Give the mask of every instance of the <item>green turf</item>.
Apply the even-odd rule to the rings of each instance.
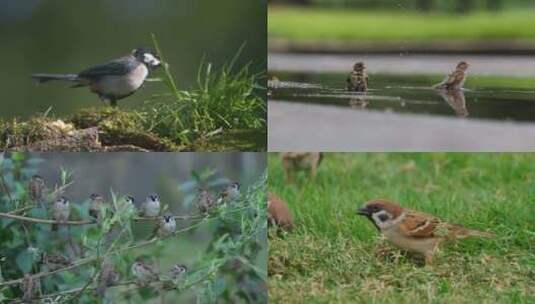
[[[279,155],[269,154],[269,189],[288,201],[296,219],[296,229],[282,238],[273,237],[270,241],[269,282],[270,302],[279,303],[535,303],[535,154],[388,154],[376,153],[372,154],[327,154],[319,169],[317,179],[311,182],[302,174],[290,186],[284,182]],[[468,239],[443,247],[432,266],[420,267],[417,257],[407,255],[379,239],[377,231],[369,221],[356,215],[355,211],[363,202],[376,198],[386,198],[470,228],[491,231],[497,235],[494,239]]]
[[[357,42],[362,41],[424,41],[457,39],[466,40],[511,39],[535,39],[535,21],[533,10],[508,10],[500,12],[479,12],[466,15],[458,15],[442,13],[436,13],[424,14],[412,11],[374,11],[342,9],[310,8],[299,8],[283,6],[270,6],[268,13],[268,34],[270,38],[280,38],[299,41],[320,41],[333,40]]]

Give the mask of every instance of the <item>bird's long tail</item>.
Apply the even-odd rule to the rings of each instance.
[[[77,81],[78,79],[78,75],[76,74],[33,74],[32,73],[31,78],[35,80],[39,83],[42,83],[54,80],[67,81]]]

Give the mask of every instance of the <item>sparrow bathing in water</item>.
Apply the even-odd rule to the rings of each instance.
[[[368,202],[356,212],[360,215],[367,217],[376,227],[391,243],[400,248],[411,252],[415,252],[424,255],[426,264],[431,264],[434,256],[438,249],[440,244],[445,241],[453,241],[469,237],[493,237],[491,233],[468,229],[456,224],[452,224],[435,217],[431,215],[403,208],[397,204],[384,200],[374,200]]]
[[[440,83],[433,86],[434,89],[451,90],[458,90],[462,89],[467,76],[467,71],[469,64],[461,60],[458,64],[455,70],[450,74]]]
[[[360,92],[367,92],[368,88],[368,77],[365,66],[363,62],[358,62],[353,65],[353,70],[348,76],[346,80],[347,83],[345,88],[349,91]]]

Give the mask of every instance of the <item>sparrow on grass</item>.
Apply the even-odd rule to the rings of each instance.
[[[460,225],[450,223],[428,214],[404,208],[394,203],[384,200],[373,200],[368,202],[356,212],[360,215],[367,217],[376,227],[391,243],[400,248],[411,252],[415,252],[424,255],[426,264],[432,264],[433,257],[438,250],[442,242],[449,241],[454,241],[470,237],[493,237],[491,233],[468,229]]]

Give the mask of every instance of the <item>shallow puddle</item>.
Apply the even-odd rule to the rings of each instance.
[[[495,79],[487,85],[484,78],[473,77],[472,83],[468,78],[465,90],[457,92],[443,92],[431,89],[432,85],[440,81],[442,77],[436,76],[370,75],[370,89],[366,94],[354,93],[345,90],[345,75],[338,74],[276,73],[278,80],[269,82],[270,92],[270,99],[300,102],[336,105],[356,109],[408,113],[412,113],[487,119],[521,121],[535,121],[535,82],[532,89],[512,88],[495,86],[500,82]],[[511,83],[511,78],[504,78],[504,83]]]

